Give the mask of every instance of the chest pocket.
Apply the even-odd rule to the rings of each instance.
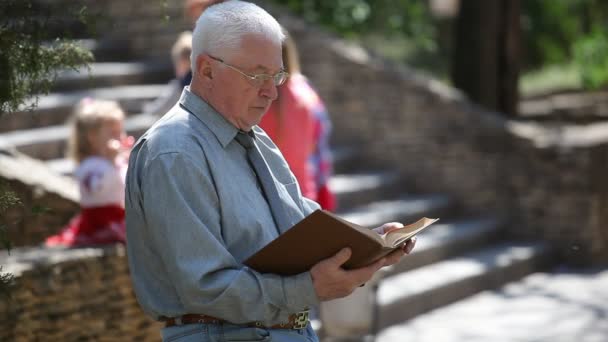
[[[293,182],[288,184],[284,184],[279,182],[275,182],[278,191],[280,195],[284,200],[283,202],[285,211],[291,223],[290,227],[281,227],[282,232],[289,228],[304,218],[302,204],[300,200],[300,192],[299,187],[297,182]]]

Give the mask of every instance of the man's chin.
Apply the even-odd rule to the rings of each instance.
[[[268,106],[263,106],[265,107],[251,107],[251,111],[253,111],[257,113],[261,113],[261,115],[265,114],[267,111],[268,110]]]
[[[256,124],[257,124],[266,113],[268,108],[252,107],[249,112],[251,114],[251,118],[255,118]]]

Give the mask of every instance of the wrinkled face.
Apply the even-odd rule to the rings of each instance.
[[[214,56],[207,59],[213,76],[208,79],[209,85],[209,95],[207,99],[211,105],[229,121],[238,128],[248,132],[253,126],[257,125],[270,106],[271,102],[277,98],[277,89],[272,79],[264,81],[261,85],[257,85],[245,76],[238,72],[235,68],[249,75],[265,74],[274,75],[281,71],[283,67],[280,43],[272,41],[264,37],[256,35],[249,35],[244,37],[237,52],[224,56]],[[220,59],[234,68],[232,68],[213,58]]]

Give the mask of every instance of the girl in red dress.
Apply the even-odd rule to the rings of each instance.
[[[48,237],[44,243],[48,246],[84,246],[105,244],[118,242],[125,243],[124,183],[128,158],[128,152],[133,144],[133,137],[127,137],[123,126],[124,112],[116,102],[90,99],[86,98],[80,102],[76,108],[72,123],[72,133],[69,143],[69,155],[78,163],[73,175],[79,183],[81,212],[75,217],[70,222],[59,234]]]

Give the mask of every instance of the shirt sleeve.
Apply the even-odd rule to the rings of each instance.
[[[221,205],[205,160],[196,160],[183,153],[165,153],[151,160],[144,170],[142,182],[142,202],[148,228],[148,236],[161,258],[166,272],[173,281],[176,292],[188,313],[202,313],[226,319],[234,323],[252,322],[264,318],[270,320],[285,319],[288,315],[305,309],[318,303],[309,272],[287,277],[270,274],[261,274],[243,265],[233,257],[223,242],[222,231],[226,229],[236,229],[240,227],[222,227],[220,215]]]
[[[306,217],[311,214],[316,210],[321,209],[320,205],[316,202],[305,197],[302,197],[304,213]]]

